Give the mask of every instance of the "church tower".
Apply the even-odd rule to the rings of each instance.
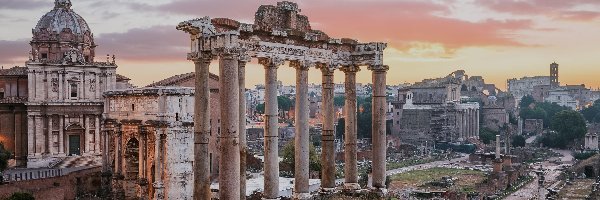
[[[558,68],[559,66],[556,62],[552,62],[554,63],[550,64],[550,75],[551,79],[550,83],[552,88],[555,88],[560,86],[560,84],[558,80],[559,76],[558,74],[559,74]]]

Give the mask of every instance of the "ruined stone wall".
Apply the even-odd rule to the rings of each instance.
[[[194,178],[193,173],[193,167],[192,165],[194,157],[193,146],[193,127],[185,127],[180,125],[173,128],[168,128],[166,142],[165,146],[166,150],[165,165],[165,169],[164,173],[166,177],[164,181],[165,185],[165,196],[169,197],[169,199],[192,199]]]
[[[509,118],[508,114],[504,108],[496,107],[483,107],[482,110],[483,127],[488,128],[495,131],[499,131],[499,129],[507,123],[508,123]]]
[[[24,160],[26,160],[25,156],[27,155],[27,125],[26,127],[27,117],[25,105],[0,105],[0,143],[4,144],[4,148],[11,152],[13,157],[10,159],[14,158],[21,161],[15,163],[18,165],[23,164]]]

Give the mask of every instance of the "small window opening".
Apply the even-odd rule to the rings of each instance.
[[[71,97],[73,98],[77,98],[78,96],[78,91],[77,93],[78,87],[76,83],[71,83]]]
[[[135,111],[135,105],[133,103],[131,106],[131,110],[134,111]]]
[[[47,59],[48,58],[48,54],[46,53],[42,53],[41,56],[42,59]]]
[[[179,113],[176,113],[175,117],[177,122],[178,120],[179,122]]]

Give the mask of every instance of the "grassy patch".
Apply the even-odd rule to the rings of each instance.
[[[392,176],[392,187],[395,189],[403,189],[407,188],[424,189],[444,189],[442,188],[437,188],[429,186],[425,186],[426,183],[434,181],[440,181],[443,177],[450,176],[458,179],[457,180],[452,187],[447,189],[469,192],[470,191],[474,191],[477,185],[485,180],[485,173],[480,171],[468,170],[462,169],[442,168],[438,168],[440,167],[423,170],[417,170],[399,174]]]

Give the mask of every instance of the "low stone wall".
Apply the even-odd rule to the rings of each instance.
[[[73,172],[64,176],[33,180],[22,181],[7,183],[9,184],[0,185],[0,199],[4,199],[16,192],[26,192],[34,195],[35,199],[54,200],[74,199],[78,196],[89,194],[93,195],[98,193],[101,187],[101,168],[99,167]]]

